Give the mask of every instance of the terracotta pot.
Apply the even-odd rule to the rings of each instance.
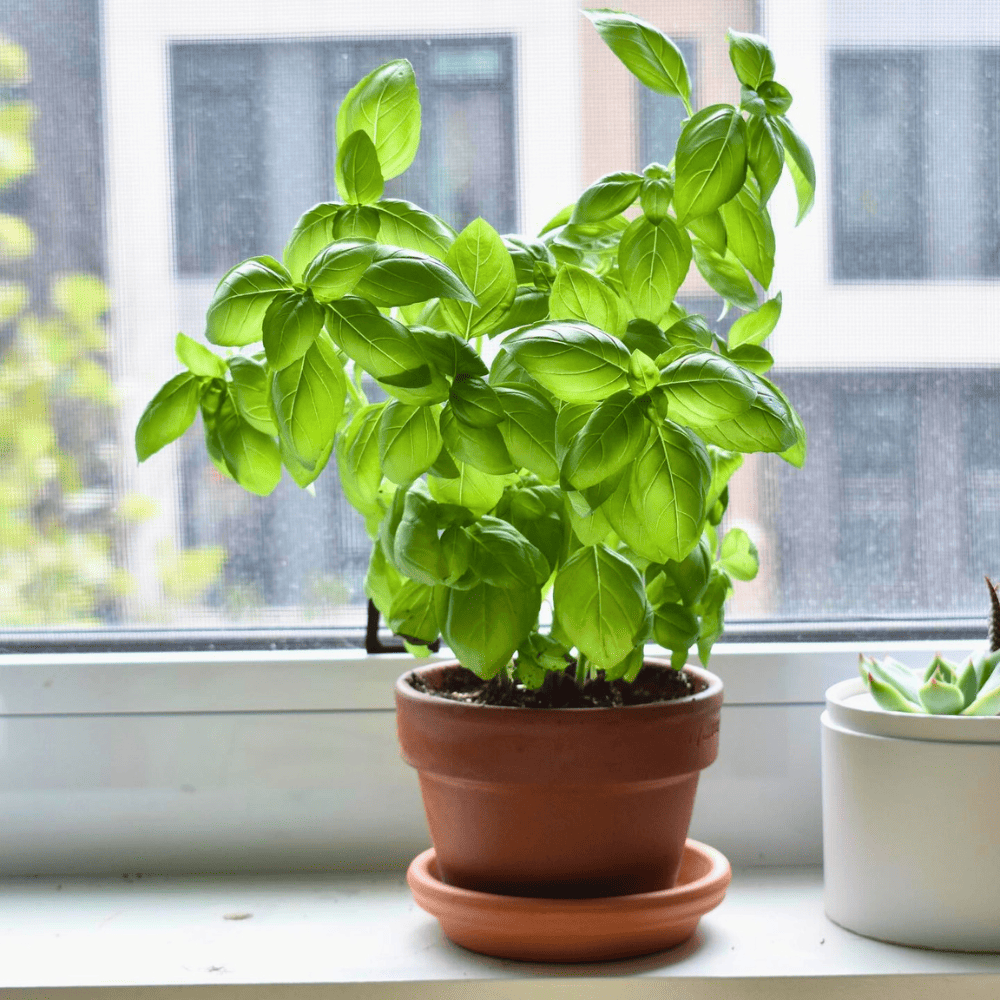
[[[396,687],[397,723],[402,757],[417,769],[440,877],[444,883],[474,891],[517,896],[579,899],[660,891],[674,887],[679,873],[699,775],[717,756],[722,683],[714,674],[692,667],[685,668],[697,687],[694,696],[663,703],[600,709],[531,709],[469,705],[416,691],[406,679],[414,671],[434,690],[458,664],[446,663],[419,668],[398,679]],[[669,667],[667,661],[647,660],[648,664]]]

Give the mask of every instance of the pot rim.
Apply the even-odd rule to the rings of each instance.
[[[703,704],[722,699],[723,683],[719,677],[707,669],[688,664],[682,669],[706,685],[703,689],[685,697],[666,701],[632,705],[598,707],[544,708],[531,708],[519,706],[506,706],[484,705],[438,697],[419,691],[406,681],[412,675],[460,665],[457,658],[411,668],[397,678],[395,688],[397,696],[419,702],[465,710],[542,715],[550,718],[554,712],[567,716],[613,711],[621,713],[634,714],[652,710],[662,713],[666,711],[682,711],[686,707],[704,708]],[[644,664],[671,667],[670,660],[658,657],[644,657]]]
[[[863,735],[936,742],[1000,743],[1000,716],[968,716],[919,714],[887,711],[874,701],[860,676],[838,682],[825,691],[826,710],[830,719],[841,729]]]

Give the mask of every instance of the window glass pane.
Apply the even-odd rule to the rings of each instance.
[[[156,388],[179,369],[171,347],[178,329],[202,341],[205,311],[220,275],[246,256],[280,253],[301,212],[335,197],[336,107],[350,86],[385,59],[406,57],[414,66],[422,100],[422,145],[411,170],[387,183],[386,196],[416,202],[460,228],[480,214],[501,232],[533,232],[602,174],[668,160],[684,115],[680,101],[639,88],[568,0],[475,5],[388,3],[364,9],[305,0],[281,10],[268,1],[246,0],[235,19],[229,0],[145,7],[130,0],[7,0],[0,10],[5,73],[0,92],[0,629],[360,626],[370,540],[330,469],[310,496],[286,479],[270,498],[251,497],[220,474],[206,457],[200,430],[138,467],[131,454],[136,420]],[[997,305],[1000,256],[1000,26],[993,1],[906,5],[885,0],[635,0],[629,7],[672,35],[689,63],[696,107],[738,99],[723,35],[726,26],[766,34],[777,54],[777,78],[795,94],[789,117],[817,153],[817,208],[794,230],[794,192],[785,178],[770,202],[779,244],[772,294],[783,292],[783,318],[771,342],[774,379],[800,411],[810,438],[807,465],[796,471],[771,454],[750,456],[733,485],[726,525],[746,527],[761,549],[761,576],[736,588],[730,623],[981,616],[984,573],[1000,575]],[[742,310],[725,306],[693,269],[678,298],[724,338]]]

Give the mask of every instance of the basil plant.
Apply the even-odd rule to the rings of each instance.
[[[480,217],[457,234],[447,222],[409,202],[384,196],[385,182],[406,170],[417,152],[422,111],[411,65],[403,59],[380,66],[351,89],[337,112],[336,186],[342,201],[317,204],[299,219],[279,260],[263,255],[239,263],[222,278],[207,313],[205,336],[224,356],[179,333],[175,350],[186,370],[169,380],[149,403],[135,433],[140,462],[179,436],[201,415],[207,452],[218,471],[257,495],[270,494],[284,472],[305,489],[334,461],[342,488],[375,541],[364,587],[390,627],[418,651],[440,635],[464,666],[486,680],[502,673],[529,688],[575,661],[578,684],[601,671],[607,680],[636,678],[646,643],[655,639],[681,668],[695,643],[704,663],[721,630],[733,579],[749,580],[758,572],[757,549],[743,530],[720,531],[731,477],[747,453],[772,452],[800,467],[807,447],[802,423],[781,390],[766,377],[773,360],[763,345],[781,313],[781,295],[769,293],[776,241],[766,205],[786,165],[797,190],[800,221],[812,205],[815,175],[810,153],[786,117],[792,95],[774,79],[774,57],[761,37],[730,31],[728,51],[741,87],[741,104],[691,109],[689,73],[677,45],[647,23],[623,12],[584,10],[610,49],[645,86],[681,100],[688,112],[672,162],[603,176],[534,236],[500,235]],[[675,298],[692,266],[739,316],[724,339]],[[544,599],[553,602],[553,626],[538,629]]]

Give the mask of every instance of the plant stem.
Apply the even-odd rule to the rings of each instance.
[[[582,689],[586,683],[588,671],[588,666],[586,658],[583,653],[579,653],[576,668],[576,683],[578,687]]]
[[[361,372],[361,368],[355,368],[354,377],[349,376],[346,380],[348,388],[354,404],[359,408],[367,405],[367,400],[359,384],[356,383],[355,379],[360,383]]]

